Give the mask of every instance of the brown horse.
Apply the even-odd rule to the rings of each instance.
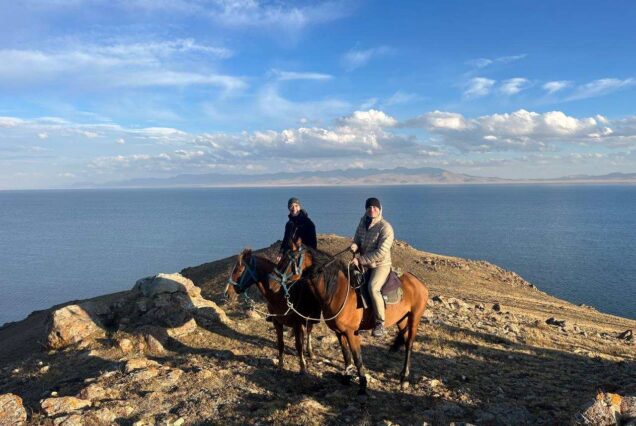
[[[320,305],[311,292],[304,286],[289,281],[281,286],[271,275],[274,271],[278,271],[275,264],[266,258],[252,255],[251,249],[245,249],[238,255],[236,263],[232,269],[226,290],[226,295],[231,297],[233,292],[238,294],[242,293],[255,283],[261,294],[266,299],[268,312],[276,331],[279,356],[279,368],[282,369],[284,365],[284,346],[283,327],[288,326],[294,330],[296,349],[299,357],[301,373],[307,373],[307,364],[304,357],[303,346],[306,328],[307,343],[306,348],[308,357],[313,358],[313,351],[311,341],[311,332],[314,324],[320,321],[307,320],[301,316],[319,318],[320,314]],[[290,309],[288,302],[292,304],[296,311]]]
[[[359,331],[372,329],[375,324],[373,310],[358,307],[356,294],[348,279],[347,265],[338,262],[324,268],[318,265],[315,257],[319,252],[307,251],[302,263],[302,270],[306,271],[304,276],[312,292],[320,302],[322,313],[327,325],[336,333],[341,346],[345,362],[345,372],[350,367],[352,355],[359,376],[360,384],[359,394],[366,394],[367,381],[361,355]],[[397,351],[403,343],[406,350],[404,366],[400,375],[401,388],[406,388],[409,384],[408,380],[412,348],[420,321],[428,302],[428,289],[418,278],[408,272],[399,277],[402,284],[403,298],[399,303],[387,305],[385,315],[385,322],[388,326],[397,325],[398,334],[390,350]],[[292,244],[291,256],[302,247],[299,241]]]

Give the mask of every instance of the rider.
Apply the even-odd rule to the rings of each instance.
[[[282,256],[290,249],[290,240],[293,239],[301,238],[303,244],[314,249],[317,249],[317,242],[315,226],[305,210],[301,206],[300,199],[293,197],[288,200],[289,219],[285,226],[285,230],[279,254],[276,259],[277,264],[281,260]]]
[[[366,213],[361,219],[355,233],[351,247],[351,251],[356,254],[352,262],[354,266],[365,266],[371,270],[368,286],[372,299],[375,317],[375,327],[372,333],[376,338],[384,335],[385,307],[381,293],[381,289],[385,282],[391,270],[391,249],[394,239],[394,232],[392,226],[382,216],[382,207],[380,201],[376,198],[368,198],[365,204]]]

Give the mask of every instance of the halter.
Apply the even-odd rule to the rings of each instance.
[[[289,262],[283,272],[279,271],[276,267],[269,276],[270,279],[280,284],[283,289],[286,298],[289,299],[289,290],[298,280],[293,281],[288,287],[285,283],[293,276],[302,274],[302,267],[304,260],[306,251],[302,246],[296,251],[291,251]]]
[[[231,275],[228,278],[228,285],[233,285],[238,292],[244,292],[247,288],[253,284],[258,281],[256,273],[256,258],[251,256],[247,263],[244,263],[244,269],[238,281],[239,282],[233,281]],[[248,281],[248,277],[252,277],[252,281]]]

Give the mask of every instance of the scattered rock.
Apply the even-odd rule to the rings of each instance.
[[[118,389],[110,388],[106,389],[99,384],[93,383],[87,387],[82,390],[78,395],[79,398],[92,401],[98,401],[110,399],[117,399],[121,397],[121,393]]]
[[[91,401],[86,400],[74,397],[65,397],[49,398],[41,401],[41,407],[48,417],[57,416],[61,414],[66,414],[87,407],[91,405]]]
[[[22,399],[18,396],[13,394],[2,394],[0,397],[0,425],[21,425],[25,423],[27,419],[27,413],[22,403]]]
[[[558,320],[555,318],[554,317],[550,317],[546,321],[545,320],[546,324],[555,326],[560,327],[565,327],[566,325],[566,320]]]
[[[166,330],[168,335],[173,338],[177,338],[180,337],[185,336],[195,331],[198,327],[196,321],[192,318],[186,322],[182,325],[177,327],[169,328]]]
[[[492,305],[492,310],[496,312],[500,312],[502,311],[502,307],[501,307],[500,303],[496,303]]]
[[[135,358],[127,361],[125,369],[126,373],[130,373],[133,371],[150,367],[157,367],[161,365],[158,362],[144,358]]]
[[[636,419],[636,396],[631,396],[629,397],[623,397],[621,402],[620,409],[621,414],[622,418],[627,419],[627,418],[632,419]]]
[[[617,335],[617,337],[622,340],[631,341],[633,340],[633,331],[630,329],[629,329]]]
[[[144,341],[148,350],[151,354],[160,355],[165,353],[165,349],[162,343],[156,336],[152,334],[147,333],[143,335]]]
[[[47,344],[49,349],[61,349],[71,345],[85,343],[96,338],[105,336],[104,328],[96,314],[88,311],[88,305],[69,305],[53,311],[50,315],[47,325],[46,338]]]
[[[56,426],[85,426],[86,422],[84,420],[83,416],[78,414],[74,414],[55,418],[52,423]]]
[[[135,351],[136,348],[134,343],[133,343],[131,339],[127,338],[116,339],[116,343],[120,350],[125,354],[129,354]]]
[[[574,423],[578,425],[616,425],[620,423],[622,398],[618,394],[606,393],[602,393],[597,394],[596,399],[584,406],[582,412],[575,414]]]

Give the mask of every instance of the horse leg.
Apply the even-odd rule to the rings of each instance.
[[[352,361],[351,354],[347,340],[345,334],[343,333],[336,332],[337,337],[340,345],[344,360],[345,367],[343,371],[343,377],[348,384],[350,382],[350,378],[351,372],[354,367]]]
[[[276,332],[277,337],[278,357],[278,368],[282,370],[284,367],[284,344],[283,325],[278,322],[279,321],[274,320],[273,322]]]
[[[366,375],[365,368],[363,364],[361,353],[361,347],[360,340],[359,336],[355,335],[352,330],[347,330],[346,335],[353,357],[358,372],[359,380],[359,388],[358,395],[367,395],[367,380]]]
[[[303,348],[304,344],[304,330],[302,324],[298,323],[294,325],[295,343],[296,349],[298,354],[300,365],[300,373],[304,375],[307,371],[307,366],[305,361]]]
[[[421,313],[418,315],[414,315],[412,311],[408,315],[408,331],[406,339],[406,350],[404,366],[400,376],[400,382],[402,389],[406,389],[409,385],[408,379],[410,372],[409,370],[410,366],[412,349],[415,339],[417,332],[417,328],[421,317]]]
[[[306,348],[307,356],[309,359],[313,359],[313,348],[312,344],[311,333],[313,328],[313,324],[308,322],[307,327],[307,339]]]
[[[406,345],[405,335],[407,332],[407,319],[406,317],[396,323],[398,329],[398,333],[394,341],[389,350],[392,352],[398,352],[402,345]]]

